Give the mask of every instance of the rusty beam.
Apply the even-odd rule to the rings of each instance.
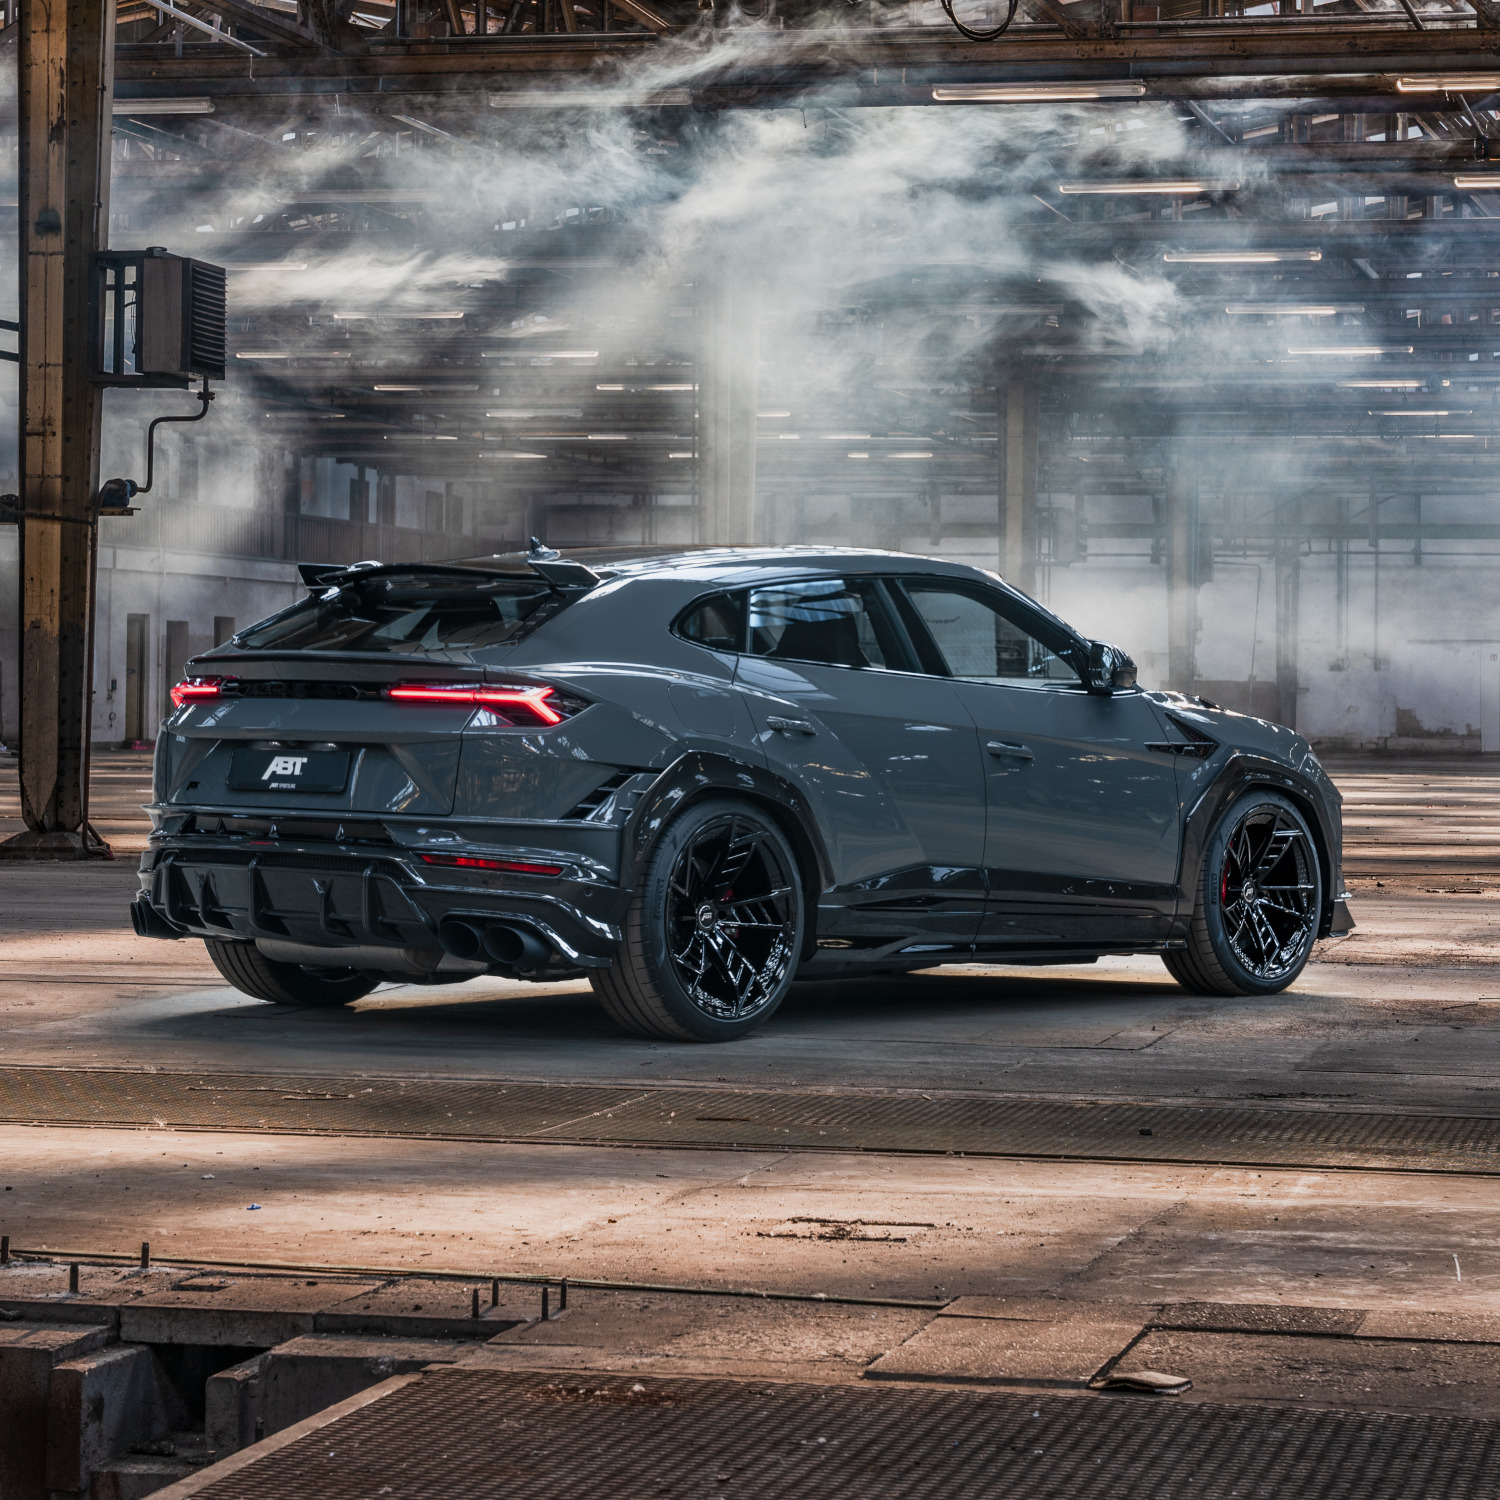
[[[95,510],[101,410],[99,390],[89,380],[91,255],[107,241],[114,0],[35,0],[21,11],[19,43],[19,217],[21,260],[20,789],[25,831],[0,844],[3,857],[86,858],[110,853],[88,826],[88,777],[96,542]]]

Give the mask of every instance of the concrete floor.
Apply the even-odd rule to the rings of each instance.
[[[962,1298],[945,1313],[591,1293],[564,1320],[501,1337],[484,1358],[511,1364],[872,1378],[1072,1383],[1138,1336],[1134,1357],[1194,1378],[1193,1397],[1500,1415],[1500,1393],[1489,1373],[1500,1337],[1500,1181],[1487,1177],[858,1155],[478,1144],[0,1125],[0,1229],[26,1247],[123,1251],[149,1239],[160,1255],[496,1271],[897,1298]],[[1285,1107],[1493,1114],[1500,1066],[1500,777],[1484,762],[1342,768],[1357,934],[1326,945],[1293,990],[1267,1001],[1210,1001],[1184,995],[1153,960],[1121,960],[1073,970],[954,969],[890,982],[803,987],[756,1037],[717,1049],[645,1042],[615,1034],[581,986],[388,987],[340,1014],[274,1008],[246,1000],[220,984],[198,944],[136,940],[125,916],[134,865],[0,867],[0,1060],[7,1064],[356,1072],[500,1079],[637,1080],[1161,1100],[1252,1099]],[[105,760],[97,821],[122,847],[141,838],[142,758]],[[1342,1322],[1256,1331],[1244,1308],[1337,1309]],[[1176,1328],[1160,1309],[1207,1303],[1231,1307],[1212,1328]]]

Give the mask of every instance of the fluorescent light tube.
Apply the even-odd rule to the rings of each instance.
[[[1335,315],[1340,312],[1363,312],[1363,305],[1339,305],[1256,303],[1238,303],[1226,305],[1225,312],[1231,315],[1281,314],[1323,317]]]
[[[1138,81],[1115,80],[1046,83],[950,85],[932,88],[932,98],[937,102],[1046,102],[1079,100],[1140,98],[1146,94],[1145,85]]]
[[[1282,262],[1319,262],[1322,258],[1321,250],[1241,250],[1235,251],[1170,252],[1163,253],[1163,262],[1170,263],[1213,264],[1268,264]]]
[[[461,320],[465,315],[462,311],[452,310],[418,311],[384,309],[371,311],[353,311],[333,312],[332,317],[337,321],[348,321],[377,319],[432,320]]]
[[[1288,346],[1288,354],[1299,356],[1367,357],[1387,354],[1410,355],[1415,351],[1411,345],[1331,345],[1327,346]]]
[[[1215,192],[1235,192],[1241,185],[1238,179],[1188,179],[1151,182],[1127,179],[1114,181],[1060,183],[1057,190],[1064,195],[1163,195],[1184,196]]]
[[[1491,92],[1500,89],[1500,73],[1443,73],[1421,76],[1399,76],[1396,82],[1397,92],[1402,93],[1465,92]]]
[[[1500,189],[1500,174],[1491,173],[1481,174],[1457,174],[1453,179],[1455,188],[1463,190],[1491,190]]]
[[[113,114],[213,114],[213,101],[209,99],[114,99]]]

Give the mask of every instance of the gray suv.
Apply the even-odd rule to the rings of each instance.
[[[220,972],[244,994],[291,1005],[346,1005],[384,982],[447,984],[490,973],[538,981],[587,976],[608,1014],[639,1035],[713,1041],[740,1037],[774,1012],[795,979],[902,972],[953,962],[1080,963],[1105,954],[1158,953],[1179,983],[1198,993],[1272,994],[1298,977],[1316,937],[1353,926],[1342,899],[1340,794],[1295,732],[1178,694],[1142,691],[1122,651],[1085,637],[989,572],[914,556],[843,549],[591,549],[564,556],[535,544],[530,551],[440,564],[302,566],[308,597],[190,663],[157,741],[151,835],[132,912],[137,932],[161,938],[201,937]]]

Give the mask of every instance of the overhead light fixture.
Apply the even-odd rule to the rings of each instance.
[[[1295,356],[1369,357],[1389,354],[1410,355],[1414,352],[1413,345],[1329,345],[1325,346],[1288,346],[1288,353]]]
[[[291,357],[287,351],[280,351],[262,350],[260,351],[236,351],[235,358],[245,360],[269,360],[286,359]]]
[[[847,457],[852,460],[868,460],[871,455],[867,452],[848,452]]]
[[[1423,378],[1395,379],[1354,379],[1337,381],[1338,388],[1349,389],[1410,390],[1424,388],[1428,382]]]
[[[1500,90],[1500,72],[1442,73],[1420,76],[1397,76],[1396,85],[1398,93],[1475,92],[1489,92]]]
[[[452,310],[419,311],[383,309],[376,311],[355,311],[333,312],[332,317],[337,321],[371,320],[376,318],[387,319],[416,320],[461,320],[465,315],[462,311]]]
[[[931,452],[898,452],[886,455],[889,459],[902,460],[913,460],[930,459],[935,455]]]
[[[1162,258],[1165,263],[1215,264],[1269,264],[1281,262],[1320,262],[1322,258],[1321,250],[1239,250],[1233,251],[1165,252]]]
[[[830,433],[820,435],[824,440],[837,441],[865,441],[870,439],[871,434],[865,433]]]
[[[1500,174],[1492,173],[1482,173],[1480,174],[1457,174],[1453,179],[1454,187],[1461,190],[1493,190],[1500,189]]]
[[[214,100],[205,97],[125,100],[115,99],[112,104],[112,114],[116,116],[134,116],[199,115],[210,114],[215,111]]]
[[[761,419],[781,419],[790,417],[791,413],[789,410],[780,410],[778,411],[763,411],[757,412],[757,417]]]
[[[593,441],[625,441],[629,440],[629,435],[623,434],[601,434],[589,433],[586,440]]]
[[[491,353],[486,353],[481,357],[507,357],[513,352],[518,352],[524,357],[537,358],[591,360],[599,358],[599,351],[573,350],[522,350]]]
[[[1142,82],[1130,80],[1102,80],[1048,83],[948,85],[932,88],[932,99],[937,102],[1049,102],[1106,99],[1128,99],[1144,97],[1146,89]]]
[[[1368,414],[1372,416],[1393,417],[1442,417],[1454,414],[1450,409],[1421,410],[1411,409],[1392,409],[1390,410],[1371,410]],[[1469,414],[1469,412],[1462,412],[1461,414]]]
[[[1238,179],[1191,179],[1152,181],[1126,179],[1111,181],[1059,183],[1057,190],[1064,195],[1153,195],[1192,196],[1209,193],[1238,191],[1241,185]]]
[[[395,384],[376,384],[372,389],[376,392],[419,392],[423,390],[423,386],[417,385]]]
[[[1313,316],[1318,317],[1335,315],[1340,312],[1363,313],[1363,305],[1342,305],[1255,303],[1228,304],[1224,310],[1231,315],[1252,315],[1267,314]]]
[[[690,459],[694,456],[691,452],[679,451],[673,451],[668,453],[667,457],[670,459]]]
[[[547,458],[546,454],[515,450],[503,450],[501,451],[481,451],[479,457],[483,459],[500,460],[541,460]]]

